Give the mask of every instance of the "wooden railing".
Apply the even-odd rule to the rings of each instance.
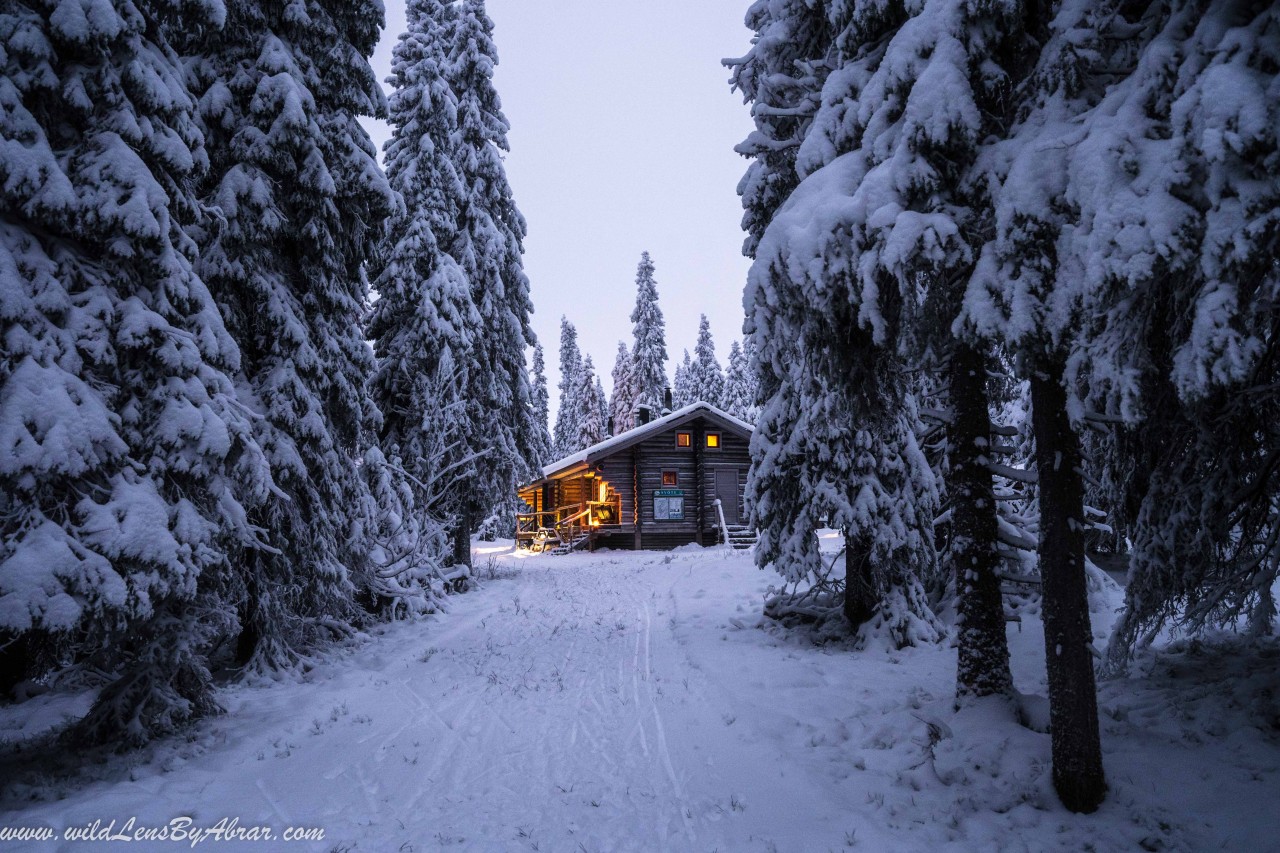
[[[517,546],[526,543],[531,550],[540,551],[544,549],[548,540],[554,536],[554,527],[562,513],[558,509],[540,512],[518,513],[516,534]]]
[[[517,513],[516,539],[518,544],[525,544],[534,551],[541,551],[549,544],[564,545],[571,544],[582,536],[603,525],[617,525],[620,521],[620,499],[615,495],[611,495],[608,501],[589,501],[584,504],[568,505],[540,512]]]
[[[714,504],[716,511],[723,544],[725,548],[732,548],[729,531],[723,509],[722,501],[716,497]]]

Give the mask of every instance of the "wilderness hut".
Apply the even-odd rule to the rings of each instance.
[[[642,409],[637,415],[643,422],[628,431],[545,466],[542,478],[519,488],[518,494],[526,509],[517,516],[517,546],[538,551],[551,547],[557,554],[578,549],[610,548],[660,550],[696,543],[700,545],[729,544],[744,548],[753,538],[745,524],[743,497],[749,464],[749,443],[753,427],[706,402],[697,402],[652,421]]]

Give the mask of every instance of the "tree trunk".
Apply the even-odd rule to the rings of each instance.
[[[967,697],[1013,694],[1003,605],[998,575],[997,516],[991,473],[984,464],[988,456],[991,436],[985,362],[982,352],[961,342],[955,346],[949,367],[952,420],[949,429],[950,470],[947,480],[952,522],[952,535],[949,554],[958,598],[959,624],[956,698],[958,703]]]
[[[35,643],[31,633],[15,634],[4,630],[0,635],[0,697],[8,696],[16,685],[31,677]]]
[[[845,535],[845,556],[846,582],[843,606],[843,612],[851,627],[855,629],[870,619],[874,614],[878,601],[870,558],[870,547],[862,539]]]
[[[1083,550],[1083,488],[1079,440],[1070,423],[1060,361],[1052,361],[1033,373],[1031,384],[1033,429],[1035,438],[1041,520],[1040,527],[1039,560],[1043,586],[1043,614],[1046,649],[1054,786],[1063,804],[1073,812],[1094,812],[1105,797],[1106,786],[1102,764]]]
[[[471,550],[470,537],[472,522],[470,510],[464,509],[458,513],[455,523],[453,539],[453,559],[455,565],[462,565],[471,566]]]

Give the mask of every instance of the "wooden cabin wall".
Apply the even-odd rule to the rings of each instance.
[[[619,521],[629,532],[632,528],[635,508],[635,494],[632,455],[628,450],[607,458],[600,463],[601,475],[618,495],[620,502]]]
[[[587,499],[585,484],[585,479],[579,475],[559,481],[561,486],[560,507],[571,507],[584,503]]]
[[[707,509],[707,526],[714,530],[719,527],[718,517],[715,513],[714,502],[716,498],[716,470],[728,467],[736,468],[738,476],[738,513],[740,518],[745,520],[743,501],[750,462],[749,441],[733,433],[721,432],[722,447],[719,451],[706,450],[704,458],[704,471],[702,479],[702,499]]]
[[[658,434],[637,445],[638,454],[637,473],[640,507],[639,518],[641,547],[647,549],[666,549],[693,542],[698,539],[697,514],[697,482],[696,437],[694,448],[678,448],[675,444],[676,431],[699,431],[693,423]],[[661,475],[665,471],[676,471],[678,478],[677,488],[685,490],[685,520],[681,522],[657,521],[654,515],[654,491],[664,488]]]

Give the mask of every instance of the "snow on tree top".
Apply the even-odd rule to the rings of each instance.
[[[548,477],[602,455],[628,446],[655,434],[674,427],[700,413],[706,413],[725,422],[748,436],[754,431],[754,426],[704,401],[697,401],[656,420],[600,442],[543,467],[543,476]]]

